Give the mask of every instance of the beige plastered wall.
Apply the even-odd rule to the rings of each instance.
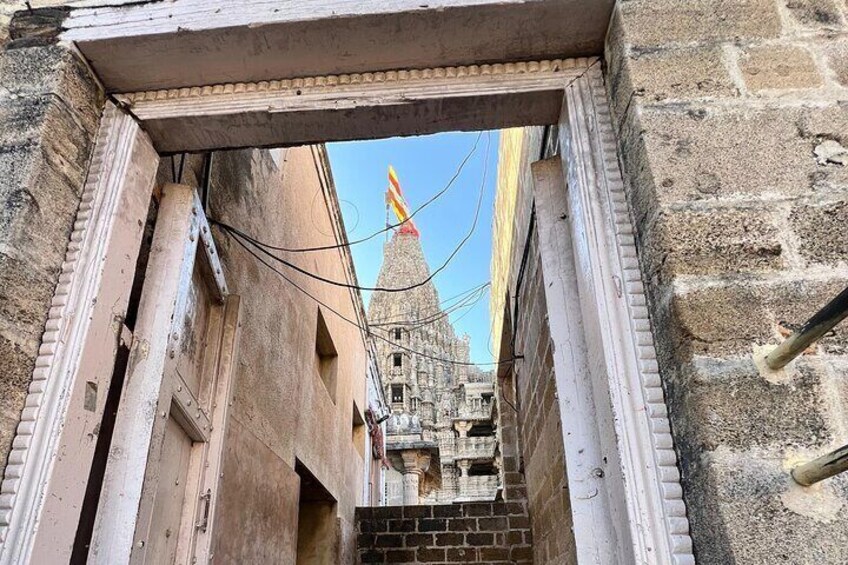
[[[320,307],[338,353],[335,403],[315,367],[315,342],[319,304],[253,258],[218,229],[214,232],[231,291],[242,296],[242,331],[226,450],[214,554],[225,562],[293,562],[297,536],[297,513],[300,482],[295,470],[296,460],[306,467],[337,502],[336,514],[326,540],[340,563],[352,563],[354,547],[354,507],[361,502],[364,467],[364,446],[354,447],[352,429],[354,402],[361,414],[365,407],[366,346],[361,330],[329,311],[330,307],[351,320],[357,320],[359,303],[352,291],[322,283],[278,265],[289,278],[329,307]],[[332,245],[339,242],[333,228],[334,192],[321,160],[321,147],[300,147],[283,150],[279,167],[264,149],[215,153],[210,196],[210,216],[275,245],[293,247]],[[311,272],[338,281],[353,281],[346,254],[337,249],[313,253],[285,255],[287,259]]]

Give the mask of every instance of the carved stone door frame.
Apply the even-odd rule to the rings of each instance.
[[[79,368],[94,357],[83,349],[87,339],[112,328],[111,317],[85,315],[113,286],[104,282],[116,267],[110,265],[95,285],[84,273],[114,255],[110,235],[122,224],[113,203],[94,214],[89,206],[128,186],[149,196],[158,160],[149,147],[166,152],[240,146],[264,146],[451,130],[542,124],[560,121],[564,178],[568,179],[567,203],[549,187],[546,198],[570,214],[569,238],[548,239],[548,250],[572,248],[576,271],[587,365],[592,377],[592,394],[567,399],[583,404],[581,425],[592,430],[593,455],[608,454],[607,504],[591,509],[604,529],[575,528],[580,563],[649,563],[688,564],[694,562],[680,483],[656,362],[630,218],[620,174],[601,71],[596,58],[574,58],[459,66],[434,67],[188,87],[169,90],[142,87],[114,96],[122,108],[107,104],[83,202],[55,298],[24,414],[4,480],[0,508],[0,535],[4,540],[0,563],[36,562],[34,557],[47,547],[46,534],[64,529],[73,532],[76,524],[69,512],[48,513],[47,503],[66,464],[56,455],[62,427],[84,402],[86,377]],[[553,340],[560,353],[576,311],[568,299],[575,285],[550,289],[547,294]],[[545,278],[568,262],[566,257],[544,254]],[[565,385],[569,361],[558,354],[557,377],[561,390],[576,390]],[[172,9],[155,2],[124,8],[108,8],[104,11]],[[176,45],[192,36],[178,30],[158,30]],[[595,550],[604,540],[623,546],[617,550]],[[291,138],[288,125],[310,122],[314,128],[297,128]],[[334,137],[333,128],[348,127],[348,122],[359,124]],[[186,136],[187,127],[202,132],[203,136]],[[593,471],[596,467],[573,465],[578,471]],[[556,219],[547,215],[543,225],[552,226]],[[146,73],[159,62],[151,58]],[[261,33],[258,25],[244,32]],[[584,404],[591,396],[595,410]],[[130,30],[141,34],[143,23]],[[78,484],[73,496],[82,497]]]

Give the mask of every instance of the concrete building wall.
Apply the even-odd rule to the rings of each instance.
[[[103,96],[86,67],[74,53],[57,46],[34,47],[10,49],[0,52],[0,160],[0,330],[0,460],[4,467],[24,404],[53,292],[55,288],[78,206],[103,103]],[[0,20],[0,47],[6,29]]]
[[[682,474],[696,556],[700,563],[842,563],[848,561],[848,477],[841,476],[806,490],[792,483],[787,471],[794,464],[848,442],[846,325],[821,341],[814,354],[802,357],[784,378],[762,377],[751,360],[754,346],[781,341],[783,331],[801,323],[845,287],[848,273],[848,238],[846,234],[848,175],[845,157],[822,157],[827,147],[848,147],[848,48],[845,2],[766,0],[632,1],[618,2],[606,43],[607,82],[638,239],[659,357]]]
[[[318,282],[288,269],[284,271],[291,279],[328,306],[320,308],[338,355],[336,389],[330,392],[316,370],[316,332],[319,304],[262,265],[218,229],[215,234],[231,291],[242,296],[242,331],[227,446],[215,554],[227,562],[280,562],[292,557],[297,538],[300,480],[295,467],[304,466],[337,502],[330,535],[322,542],[333,547],[333,562],[352,563],[354,546],[354,507],[362,502],[366,434],[353,434],[354,403],[361,415],[366,408],[367,346],[359,329],[330,312],[329,307],[355,321],[359,304],[350,290]],[[327,186],[319,147],[300,147],[287,150],[279,167],[265,150],[248,150],[216,153],[213,169],[210,216],[265,241],[294,248],[337,244],[330,212],[335,189]],[[332,280],[347,280],[345,253],[338,250],[288,256],[303,268]]]

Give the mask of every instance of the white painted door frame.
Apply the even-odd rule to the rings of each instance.
[[[108,391],[119,339],[127,336],[123,324],[159,157],[147,136],[130,116],[107,101],[98,132],[77,216],[49,313],[25,405],[5,471],[0,498],[0,564],[67,562],[71,551]]]
[[[567,299],[575,285],[561,285],[559,298],[551,297],[551,325],[555,341],[573,332],[585,334],[585,363],[592,376],[595,411],[584,405],[584,428],[594,426],[599,436],[592,457],[605,453],[613,471],[607,484],[609,507],[592,507],[589,514],[600,512],[608,538],[627,545],[614,559],[625,562],[632,556],[637,563],[693,563],[685,511],[653,346],[628,210],[616,156],[615,143],[600,70],[593,59],[570,59],[560,68],[525,62],[520,73],[512,63],[471,65],[457,76],[457,67],[435,67],[422,74],[402,69],[373,82],[378,73],[360,73],[360,81],[370,76],[367,91],[359,91],[351,107],[372,120],[390,115],[391,128],[350,130],[346,138],[416,133],[416,103],[444,112],[435,118],[428,131],[497,127],[505,109],[519,109],[559,95],[561,147],[569,186],[567,206],[571,217],[570,234],[577,277],[582,329],[574,324],[576,312]],[[172,151],[198,148],[176,146],[188,123],[209,139],[226,136],[231,125],[259,124],[256,128],[236,127],[239,146],[286,145],[286,129],[269,118],[276,110],[295,120],[318,108],[328,124],[339,117],[331,107],[350,96],[333,97],[333,86],[355,75],[332,75],[302,80],[302,87],[280,87],[286,80],[237,83],[157,91],[156,83],[120,97],[128,113],[155,132],[154,146]],[[1,562],[30,562],[35,537],[25,532],[45,523],[40,501],[51,487],[51,450],[27,439],[36,430],[55,429],[65,423],[66,408],[40,402],[40,386],[61,391],[84,382],[77,364],[48,378],[38,364],[31,395],[39,408],[26,411],[15,444],[14,458],[6,470],[0,517],[8,525]],[[69,260],[91,253],[103,243],[102,230],[79,244],[72,238]],[[50,322],[41,347],[50,364],[63,357]],[[68,268],[56,293],[57,307],[62,307],[67,286],[85,284],[77,269]],[[94,331],[69,314],[66,319],[56,315],[57,325],[69,324],[84,337]],[[575,402],[586,403],[590,392],[576,382],[557,384],[576,393]],[[133,161],[126,151],[104,156],[119,170]],[[457,99],[478,100],[472,120],[462,112],[470,107],[448,103]],[[95,228],[107,231],[118,224],[108,215],[95,220]],[[190,114],[190,122],[179,122],[169,104],[181,104],[180,112]],[[192,35],[173,30],[164,34],[175,43]],[[565,268],[565,255],[546,262],[550,269]],[[167,5],[147,3],[127,10],[170,9]],[[109,40],[120,51],[122,44],[119,25]],[[273,105],[264,112],[253,103],[257,97]],[[557,356],[561,367],[584,362]],[[595,470],[595,466],[574,464],[576,473]],[[77,525],[66,515],[59,522],[72,530]],[[406,91],[419,93],[414,105],[404,98]],[[590,563],[611,554],[598,549]],[[116,514],[99,519],[121,519],[123,509],[115,508]],[[147,163],[145,174],[155,173],[156,163]],[[97,176],[101,162],[89,172],[89,180]],[[581,532],[579,544],[596,531]],[[160,62],[152,57],[146,64],[154,67]],[[142,108],[149,113],[150,124],[146,124]],[[526,75],[538,72],[542,82]],[[319,106],[303,105],[301,97]],[[101,40],[93,36],[90,46]],[[121,112],[121,120],[132,120]]]
[[[615,139],[601,69],[593,68],[566,87],[559,128],[561,173],[553,159],[534,165],[542,263],[560,403],[578,559],[581,564],[636,563],[693,565],[694,559],[680,480],[658,367],[631,219],[618,163]],[[593,525],[575,523],[585,516]]]

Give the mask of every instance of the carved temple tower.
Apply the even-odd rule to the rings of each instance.
[[[377,339],[377,354],[387,398],[391,404],[392,414],[387,423],[386,450],[393,467],[387,474],[388,504],[427,504],[494,499],[499,489],[499,450],[496,434],[496,412],[493,405],[493,372],[484,372],[469,363],[469,336],[457,337],[432,281],[414,288],[398,292],[375,291],[371,297],[368,316],[372,330],[383,339]],[[385,288],[406,288],[427,279],[430,273],[416,230],[402,228],[385,244],[383,262],[376,286]]]

